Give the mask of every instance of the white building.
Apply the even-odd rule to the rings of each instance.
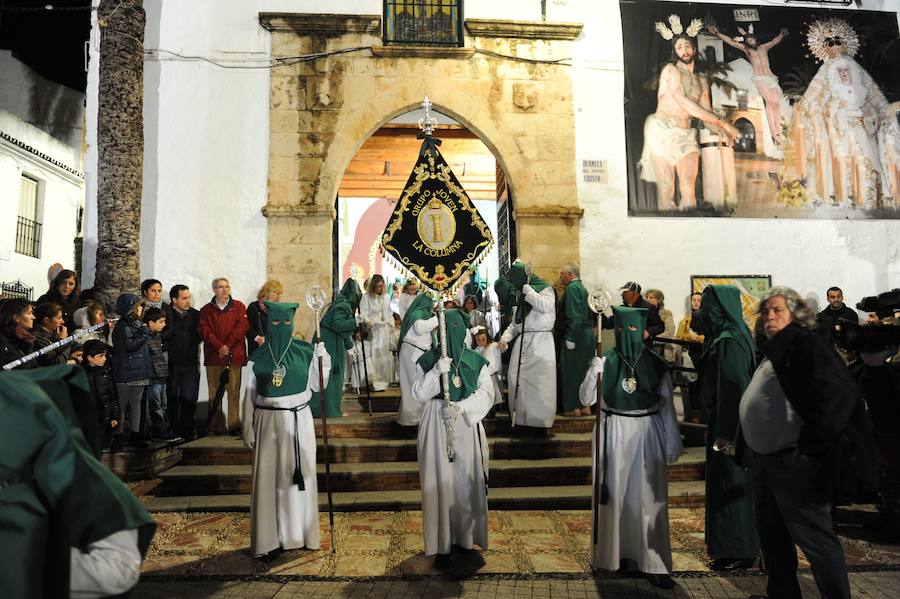
[[[382,15],[383,1],[351,0],[338,3],[315,0],[146,0],[144,116],[145,147],[141,253],[142,276],[154,276],[167,285],[184,282],[194,289],[198,304],[209,300],[209,282],[214,276],[229,275],[236,298],[249,299],[268,275],[279,273],[280,261],[268,256],[267,219],[261,210],[271,200],[270,175],[282,165],[270,163],[270,77],[276,76],[265,66],[272,55],[272,33],[260,24],[260,13]],[[616,0],[471,0],[465,3],[465,18],[541,22],[541,4],[546,5],[546,21],[584,24],[571,46],[571,72],[575,149],[570,168],[577,176],[577,204],[583,211],[578,227],[578,256],[587,285],[602,281],[611,289],[630,279],[665,290],[675,313],[680,316],[681,300],[689,294],[689,275],[698,273],[771,274],[775,283],[789,285],[822,301],[825,288],[838,282],[850,300],[900,286],[900,222],[893,220],[821,220],[629,217],[627,206],[627,183],[623,104],[623,50],[619,4]],[[84,262],[84,286],[92,285],[96,236],[96,136],[98,28],[94,25],[88,95],[87,205]],[[900,0],[870,0],[863,6],[870,10],[900,11]],[[584,161],[605,166],[605,177],[581,177]],[[330,102],[329,90],[321,87],[311,101]],[[342,47],[339,36],[328,42],[328,50]],[[490,107],[471,106],[471,113],[481,113]],[[371,124],[370,133],[389,120]],[[496,140],[483,140],[491,148]],[[358,148],[365,139],[353,140]]]
[[[79,231],[79,219],[84,196],[84,177],[75,158],[78,154],[73,147],[53,137],[5,110],[0,110],[0,282],[12,284],[19,281],[32,289],[31,299],[35,299],[48,290],[47,273],[52,264],[58,263],[67,268],[72,268],[75,261],[75,241]]]

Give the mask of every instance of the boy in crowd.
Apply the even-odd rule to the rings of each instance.
[[[116,451],[122,448],[122,440],[119,432],[120,406],[111,370],[107,363],[107,353],[110,347],[101,341],[94,339],[90,339],[85,343],[83,348],[84,366],[90,386],[91,394],[96,408],[101,449]]]
[[[167,415],[166,383],[168,378],[168,365],[167,356],[163,346],[163,338],[162,333],[166,326],[166,316],[162,309],[155,307],[148,307],[142,318],[150,331],[148,344],[150,353],[152,374],[147,391],[148,402],[153,430],[152,435],[160,440],[172,442],[180,440],[172,430]]]

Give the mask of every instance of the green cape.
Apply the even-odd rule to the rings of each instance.
[[[450,381],[456,373],[460,376],[462,383],[460,389],[450,383],[450,401],[459,401],[469,396],[477,390],[479,376],[481,369],[488,362],[485,358],[476,352],[465,347],[465,340],[467,329],[467,320],[463,312],[457,309],[447,309],[445,313],[447,344],[447,354],[454,360],[450,370]],[[421,355],[417,363],[425,373],[429,372],[434,366],[441,355],[439,348],[435,348]]]
[[[643,342],[643,332],[646,327],[648,312],[647,308],[613,307],[615,329],[616,347],[604,354],[606,361],[604,366],[601,386],[603,402],[610,408],[619,411],[647,410],[657,405],[660,401],[658,390],[660,381],[669,368],[664,359]],[[626,362],[634,366],[634,376],[637,380],[637,389],[632,393],[627,393],[622,386],[622,381],[631,376],[631,369]]]
[[[267,333],[265,342],[253,352],[250,358],[253,362],[253,372],[257,380],[257,393],[265,397],[281,397],[301,393],[306,390],[309,368],[313,355],[313,349],[311,344],[293,337],[293,320],[298,304],[266,301],[267,313]],[[275,386],[272,381],[277,359],[286,370],[281,386]]]
[[[341,405],[346,362],[346,350],[353,348],[353,333],[356,328],[355,312],[362,294],[355,279],[348,278],[341,290],[334,298],[321,320],[321,336],[331,360],[328,382],[324,394],[324,398],[328,417],[339,417],[344,414]],[[321,403],[318,392],[314,392],[309,406],[314,417],[321,417]]]
[[[76,453],[67,432],[67,425],[59,411],[39,386],[23,374],[28,370],[0,371],[0,484],[3,488],[0,492],[0,587],[5,597],[69,597],[72,508],[71,496],[74,490]]]
[[[89,382],[84,369],[74,366],[62,365],[52,367],[26,370],[21,373],[33,381],[48,395],[65,419],[70,437],[76,453],[74,475],[75,485],[71,498],[73,519],[70,525],[72,546],[82,548],[122,530],[137,529],[141,554],[145,554],[155,531],[156,523],[134,495],[109,469],[94,457],[82,432],[75,404],[91,401]]]
[[[574,280],[567,284],[561,303],[561,311],[556,318],[565,336],[559,344],[559,402],[564,412],[582,407],[579,395],[580,386],[595,354],[597,341],[593,329],[596,319],[587,302],[588,294],[580,280]],[[576,348],[569,350],[563,341],[575,342]]]
[[[701,302],[700,315],[704,328],[705,337],[703,354],[696,364],[701,373],[701,397],[709,412],[706,439],[706,513],[705,534],[709,556],[741,558],[755,557],[760,551],[753,510],[752,479],[750,472],[739,468],[731,457],[711,449],[714,441],[720,438],[734,443],[738,433],[740,400],[755,371],[754,342],[743,320],[739,290],[732,286],[711,285],[704,289]]]
[[[415,298],[408,308],[402,321],[398,339],[402,343],[407,333],[416,321],[431,318],[434,304],[433,300],[426,294],[423,293]]]

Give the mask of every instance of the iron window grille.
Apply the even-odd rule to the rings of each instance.
[[[405,45],[462,47],[464,43],[463,30],[463,0],[384,0],[383,39],[385,45]]]
[[[41,227],[41,223],[19,216],[17,220],[16,240],[15,251],[17,253],[36,258],[40,257]]]

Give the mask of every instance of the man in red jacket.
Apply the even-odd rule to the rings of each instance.
[[[245,335],[249,326],[245,305],[231,297],[231,289],[228,279],[220,277],[211,281],[214,298],[200,310],[199,323],[199,331],[204,343],[204,363],[206,370],[210,402],[215,395],[220,376],[225,368],[229,368],[229,381],[227,387],[227,423],[222,423],[222,412],[215,414],[210,429],[210,433],[227,433],[242,430],[239,414],[241,382],[241,369],[247,362],[247,354],[245,346]]]

